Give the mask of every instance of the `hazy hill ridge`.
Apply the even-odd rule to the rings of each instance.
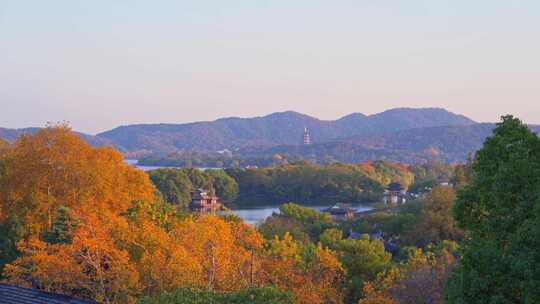
[[[353,113],[336,120],[322,120],[303,114],[291,111],[274,113],[262,117],[246,118],[229,117],[207,122],[197,122],[182,124],[137,124],[118,127],[95,136],[79,133],[86,141],[95,146],[112,145],[132,156],[154,154],[164,155],[180,150],[188,150],[202,152],[213,152],[224,149],[233,150],[235,155],[241,157],[266,157],[281,153],[296,155],[309,159],[321,160],[330,157],[343,162],[358,162],[367,160],[384,159],[405,162],[413,162],[437,159],[452,162],[464,161],[470,153],[477,150],[494,127],[494,123],[477,123],[462,115],[455,114],[440,108],[398,108],[371,115]],[[12,141],[26,132],[35,132],[39,128],[13,129],[0,129],[0,137]],[[304,127],[308,127],[313,144],[306,146],[302,145]],[[540,126],[529,126],[535,131],[540,131]]]
[[[296,145],[301,143],[304,127],[308,128],[314,143],[321,143],[354,136],[374,135],[416,128],[443,126],[462,126],[476,123],[465,116],[459,115],[437,108],[412,109],[408,108],[399,108],[368,116],[357,113],[349,115],[335,121],[322,120],[306,115],[291,111],[275,113],[263,117],[247,118],[224,118],[209,122],[199,122],[183,124],[142,124],[123,126],[98,134],[98,137],[108,139],[118,146],[128,151],[145,150],[160,153],[165,153],[180,149],[203,151],[214,151],[222,149],[235,149],[249,147],[267,147],[279,145]]]

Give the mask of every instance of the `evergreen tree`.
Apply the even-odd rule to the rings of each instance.
[[[468,237],[464,244],[461,261],[449,281],[447,288],[447,299],[449,303],[538,303],[540,299],[540,272],[537,266],[540,262],[539,248],[540,228],[540,139],[518,119],[511,116],[504,116],[477,155],[472,167],[472,175],[470,183],[459,191],[453,212],[458,225],[467,231]]]
[[[72,242],[72,230],[76,225],[76,221],[72,219],[69,208],[64,206],[59,208],[51,229],[45,232],[43,236],[44,241],[52,244],[56,244],[60,243],[69,244]]]
[[[4,265],[5,265],[15,260],[20,254],[17,248],[17,242],[23,239],[26,235],[26,231],[24,223],[15,215],[9,217],[4,221],[0,225],[0,278],[3,271]]]

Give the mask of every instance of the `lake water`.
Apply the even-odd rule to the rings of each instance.
[[[244,220],[246,223],[256,225],[262,223],[265,219],[269,217],[274,213],[279,213],[279,205],[275,205],[271,206],[249,207],[239,207],[230,210]],[[135,166],[145,171],[148,171],[163,168],[176,168],[174,167],[150,166],[143,166],[137,165],[138,160],[134,159],[126,159],[126,162]],[[368,211],[374,209],[370,207],[362,204],[353,204],[348,207],[355,208],[359,212]],[[306,206],[314,209],[321,210],[332,206],[335,204],[329,203],[328,205]],[[206,168],[201,168],[201,170],[208,169]]]
[[[125,159],[125,161],[129,164],[133,165],[136,167],[145,171],[149,171],[164,168],[179,168],[177,167],[172,167],[154,166],[148,166],[138,165],[138,160],[136,159]]]
[[[265,219],[269,217],[274,213],[279,213],[279,206],[266,206],[262,207],[242,207],[231,210],[248,224],[256,225],[262,223]],[[352,204],[348,206],[357,210],[357,212],[363,212],[368,211],[374,209],[366,205],[360,204]],[[310,206],[304,206],[311,208],[316,209],[321,211],[329,207],[333,206],[333,203],[328,205]]]
[[[136,167],[145,171],[149,171],[158,169],[169,168],[176,168],[178,169],[182,167],[166,166],[150,166],[138,165],[138,160],[136,159],[125,159],[125,161],[129,164],[133,165]],[[213,169],[223,169],[221,168],[196,168],[202,171]]]

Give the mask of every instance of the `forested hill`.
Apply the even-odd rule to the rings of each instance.
[[[123,126],[98,134],[99,137],[108,139],[121,149],[133,152],[140,151],[158,153],[167,153],[181,149],[193,150],[205,152],[212,152],[223,149],[234,149],[250,147],[269,147],[279,145],[296,145],[302,142],[304,127],[308,127],[313,143],[321,143],[354,136],[372,136],[409,129],[442,126],[457,126],[470,125],[476,123],[470,119],[438,108],[413,109],[409,108],[399,108],[368,116],[359,113],[355,113],[333,121],[322,120],[306,115],[295,112],[286,112],[274,113],[263,117],[247,118],[225,118],[210,122],[200,122],[184,124],[143,124]]]
[[[268,157],[278,154],[283,154],[300,156],[305,159],[324,161],[329,158],[343,162],[355,163],[370,160],[390,160],[399,162],[410,163],[422,162],[428,160],[439,160],[451,163],[465,161],[469,154],[478,150],[495,125],[490,123],[480,123],[461,126],[447,126],[420,128],[404,130],[375,135],[359,135],[344,139],[323,143],[316,143],[308,146],[300,145],[285,145],[266,148],[243,148],[238,152],[245,157]],[[531,125],[532,130],[540,131],[539,127]]]
[[[467,117],[436,108],[415,109],[407,108],[399,108],[368,116],[358,113],[353,113],[335,121],[322,120],[295,112],[282,112],[254,118],[225,118],[210,122],[199,122],[184,124],[146,124],[122,126],[96,135],[78,133],[81,137],[94,146],[113,145],[130,157],[139,157],[153,155],[163,157],[167,163],[178,161],[167,156],[180,151],[191,151],[214,155],[217,150],[228,149],[232,151],[235,158],[247,159],[256,158],[271,159],[278,154],[320,161],[331,160],[354,163],[369,160],[388,160],[409,163],[421,162],[428,160],[440,160],[448,162],[462,162],[467,158],[468,154],[477,150],[494,127],[492,123],[476,123]],[[0,128],[0,137],[8,141],[13,141],[24,133],[34,133],[40,128],[10,129]],[[312,141],[311,145],[306,146],[302,145],[304,126],[309,129]],[[536,132],[540,131],[540,126],[529,126]]]

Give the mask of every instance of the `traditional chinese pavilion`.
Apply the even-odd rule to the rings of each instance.
[[[192,192],[192,200],[189,207],[193,211],[203,211],[201,212],[210,211],[214,211],[220,209],[222,205],[218,197],[214,195],[210,195],[205,189],[199,188]]]

